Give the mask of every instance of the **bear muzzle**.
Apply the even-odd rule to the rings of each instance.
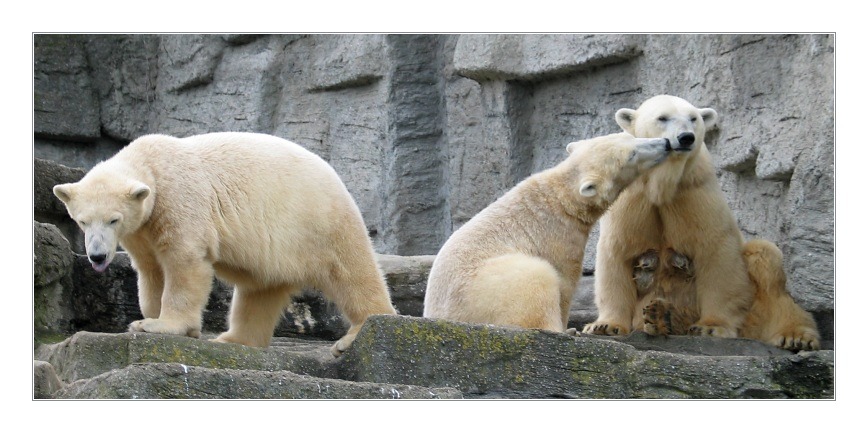
[[[695,142],[695,135],[691,132],[685,132],[677,135],[677,147],[674,147],[673,150],[681,152],[686,152],[692,150]]]

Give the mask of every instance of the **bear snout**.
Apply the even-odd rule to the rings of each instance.
[[[685,132],[678,135],[677,137],[678,143],[678,147],[674,150],[681,151],[686,151],[691,150],[693,145],[695,141],[695,135],[691,132]]]
[[[92,263],[96,264],[100,264],[105,261],[106,257],[106,254],[92,254],[88,256],[88,257]]]

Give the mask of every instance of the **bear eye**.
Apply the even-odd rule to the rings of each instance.
[[[109,225],[113,225],[112,226],[118,223],[119,219],[120,218],[114,218],[109,221]]]
[[[690,118],[691,122],[695,123],[698,119],[697,116],[693,116]]]
[[[665,122],[669,120],[668,116],[659,116],[657,120],[661,122]]]

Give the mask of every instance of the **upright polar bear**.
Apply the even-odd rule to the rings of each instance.
[[[669,142],[665,139],[637,139],[628,134],[622,133],[573,143],[568,146],[569,156],[557,166],[529,177],[474,217],[451,236],[436,256],[429,276],[423,316],[458,321],[542,329],[560,332],[565,330],[571,301],[581,275],[584,250],[589,230],[617,196],[620,191],[642,173],[664,160],[669,153]]]
[[[113,259],[118,243],[128,252],[138,273],[139,302],[144,319],[131,323],[129,330],[199,337],[202,317],[215,276],[235,285],[228,330],[215,339],[220,342],[232,342],[253,346],[269,346],[277,322],[292,296],[306,287],[317,287],[352,323],[348,333],[334,344],[331,352],[336,356],[350,346],[365,319],[371,314],[395,314],[358,207],[335,172],[324,160],[295,144],[270,135],[247,133],[214,133],[179,139],[163,135],[146,135],[132,142],[112,158],[95,166],[80,182],[55,186],[54,192],[66,205],[69,213],[84,232],[88,258],[96,271],[104,271]]]
[[[730,337],[742,336],[759,339],[789,349],[819,349],[819,338],[813,318],[795,304],[786,289],[780,252],[773,244],[763,241],[745,243],[715,176],[715,169],[704,141],[706,129],[716,124],[717,114],[712,108],[699,109],[682,99],[665,94],[648,99],[637,109],[621,109],[616,114],[616,121],[625,131],[639,137],[665,137],[673,143],[674,154],[662,165],[642,177],[624,191],[601,221],[601,233],[598,245],[595,284],[595,299],[599,312],[599,320],[585,326],[584,333],[623,334],[639,328],[653,334],[684,333]]]

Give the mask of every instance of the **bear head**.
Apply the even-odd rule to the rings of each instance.
[[[717,112],[710,108],[697,108],[682,98],[668,95],[658,95],[647,100],[640,105],[638,109],[623,108],[617,111],[615,118],[617,123],[626,132],[638,137],[659,137],[669,139],[676,154],[686,155],[693,154],[692,150],[703,146],[706,130],[714,126],[717,120]]]
[[[77,183],[60,184],[53,187],[53,192],[65,205],[70,216],[84,232],[87,257],[96,271],[101,272],[107,268],[114,258],[120,239],[138,230],[149,216],[153,203],[152,189],[145,184],[104,170],[97,166]]]
[[[572,178],[579,180],[574,184],[578,189],[576,194],[587,200],[596,201],[598,205],[605,207],[612,203],[621,191],[640,176],[663,161],[671,154],[672,146],[667,138],[638,138],[626,133],[617,133],[571,143],[566,147],[569,154],[566,162],[570,168]]]

